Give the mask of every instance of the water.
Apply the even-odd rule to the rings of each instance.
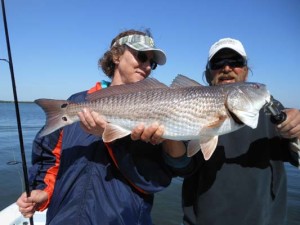
[[[0,210],[4,208],[15,201],[24,190],[23,173],[21,161],[21,154],[17,126],[14,104],[8,103],[0,103],[0,182]],[[19,104],[21,115],[24,147],[27,160],[27,165],[30,166],[30,162],[32,141],[37,132],[44,123],[45,118],[41,109],[33,103]]]
[[[20,162],[21,160],[18,134],[15,116],[14,104],[8,103],[0,103],[0,210],[1,210],[15,201],[24,190],[22,166]],[[154,207],[152,212],[154,223],[158,225],[162,224],[167,225],[179,225],[182,217],[181,206],[181,184],[182,180],[175,178],[170,187],[156,195]],[[32,141],[35,135],[44,123],[45,119],[44,114],[38,106],[32,103],[21,103],[19,105],[21,116],[23,135],[24,147],[27,160],[27,165],[30,166],[30,162]],[[288,225],[298,225],[300,220],[300,171],[286,163],[286,169],[288,177]]]

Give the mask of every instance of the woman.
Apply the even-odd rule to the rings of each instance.
[[[24,192],[17,202],[20,212],[26,217],[31,217],[35,210],[43,210],[47,208],[47,224],[96,224],[126,224],[130,225],[137,224],[152,224],[150,214],[153,202],[153,194],[165,188],[170,184],[172,177],[172,171],[164,162],[165,157],[173,156],[174,163],[178,160],[183,166],[175,169],[183,172],[189,168],[189,160],[185,155],[185,148],[181,142],[165,141],[161,138],[164,129],[158,123],[146,128],[141,125],[135,128],[130,137],[126,137],[105,145],[101,138],[106,122],[95,112],[85,109],[78,114],[82,123],[75,123],[42,138],[36,137],[33,146],[33,166],[30,171],[30,180],[32,188],[31,197],[27,198]],[[142,32],[134,30],[129,30],[121,33],[112,40],[110,48],[99,61],[99,65],[107,76],[111,79],[111,86],[132,83],[142,80],[148,77],[157,64],[162,65],[166,63],[166,56],[162,50],[155,48],[153,40],[148,32]],[[99,83],[89,90],[72,95],[69,100],[75,102],[84,101],[87,95],[106,86],[106,82]],[[163,142],[159,145],[152,145]]]

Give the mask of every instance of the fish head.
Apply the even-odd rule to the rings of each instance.
[[[230,113],[236,117],[243,123],[253,129],[257,127],[260,109],[268,102],[269,102],[271,97],[266,85],[258,83],[244,82],[239,82],[237,83],[225,85],[225,87],[227,94],[226,102],[226,106]]]

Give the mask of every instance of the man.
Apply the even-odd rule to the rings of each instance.
[[[209,160],[205,161],[200,150],[197,155],[199,166],[197,172],[191,177],[185,179],[183,185],[183,196],[184,224],[189,225],[269,225],[284,224],[286,215],[287,191],[286,176],[283,162],[288,162],[299,167],[300,149],[299,143],[300,133],[300,112],[296,109],[284,109],[287,116],[286,120],[279,125],[271,124],[270,116],[261,110],[257,129],[253,129],[246,126],[239,130],[219,137],[217,148]],[[221,85],[230,83],[247,81],[248,73],[247,54],[241,42],[230,38],[224,38],[213,44],[210,49],[205,74],[207,82],[211,85]]]

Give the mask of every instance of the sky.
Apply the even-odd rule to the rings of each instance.
[[[149,1],[123,0],[104,1],[92,0],[6,0],[5,5],[18,99],[22,101],[32,101],[39,98],[67,99],[71,94],[88,89],[93,86],[96,82],[107,78],[97,64],[98,60],[109,48],[111,40],[119,33],[127,29],[150,30],[154,38],[157,47],[163,49],[167,56],[167,63],[154,71],[150,75],[169,86],[178,73],[185,75],[205,85],[203,74],[210,46],[221,38],[229,37],[239,39],[245,47],[248,57],[248,64],[252,71],[249,76],[249,81],[262,83],[266,84],[272,95],[279,100],[287,107],[295,107],[300,108],[300,56],[300,0],[174,0],[170,1],[158,0]],[[11,80],[8,63],[0,60],[0,100],[13,100]],[[7,51],[1,10],[0,27],[0,58],[8,59]]]

